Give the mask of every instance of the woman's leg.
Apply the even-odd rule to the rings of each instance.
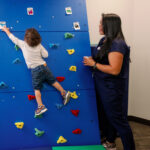
[[[101,143],[105,142],[106,140],[111,143],[114,143],[116,138],[116,131],[114,127],[110,124],[105,113],[103,103],[102,105],[101,98],[101,89],[99,88],[99,84],[102,84],[98,82],[100,81],[95,81],[95,83],[96,97],[97,103],[98,117],[99,121],[99,125],[101,137]]]
[[[124,150],[135,150],[135,146],[132,132],[127,119],[127,114],[125,110],[127,107],[123,105],[125,99],[123,98],[124,92],[124,81],[118,80],[113,83],[112,81],[107,82],[106,86],[104,88],[106,93],[104,93],[102,102],[104,106],[104,110],[106,114],[107,118],[110,123],[116,130],[119,134],[121,138],[124,148]]]
[[[135,146],[133,138],[133,135],[130,127],[126,118],[125,120],[125,117],[121,116],[123,117],[119,117],[119,116],[114,114],[112,115],[111,116],[110,111],[108,115],[107,113],[107,115],[109,119],[109,120],[115,129],[116,129],[120,136],[124,147],[124,150],[135,150]]]

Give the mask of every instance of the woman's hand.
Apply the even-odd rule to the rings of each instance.
[[[83,58],[83,62],[85,66],[89,66],[93,67],[95,64],[95,62],[92,57],[90,57],[84,56]]]

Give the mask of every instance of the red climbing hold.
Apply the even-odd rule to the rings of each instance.
[[[33,95],[28,95],[28,99],[31,100],[35,99],[35,96]]]
[[[76,129],[71,132],[74,134],[81,134],[82,132],[82,130],[80,129]]]
[[[56,77],[56,79],[60,82],[64,81],[65,79],[65,77]]]
[[[79,110],[71,110],[72,114],[77,117],[79,113]]]

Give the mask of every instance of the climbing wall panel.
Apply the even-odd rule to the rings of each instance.
[[[60,76],[62,76],[66,78],[64,82],[62,82],[62,84],[65,88],[69,90],[74,89],[92,89],[93,87],[93,82],[91,72],[89,68],[83,66],[83,56],[90,56],[90,48],[89,41],[88,32],[73,32],[71,33],[75,35],[73,39],[65,39],[64,34],[66,33],[64,32],[40,32],[40,33],[42,37],[42,43],[49,53],[49,57],[46,60],[55,77]],[[4,64],[5,65],[1,65],[1,80],[7,84],[9,88],[0,90],[0,92],[9,91],[27,91],[32,90],[31,77],[31,75],[30,70],[28,70],[24,60],[23,55],[20,49],[17,52],[15,48],[14,49],[14,44],[10,41],[4,33],[0,33],[1,39],[1,49],[2,49],[0,57],[0,64]],[[14,32],[14,36],[15,35],[20,38],[23,39],[24,35],[24,33],[20,32]],[[59,44],[58,48],[49,48],[51,43],[57,43]],[[77,67],[77,71],[75,72],[69,71],[70,66],[72,66],[72,65]],[[67,49],[74,49],[75,53],[71,55],[68,54]],[[18,58],[19,58],[20,62],[18,64],[14,64],[13,61]],[[46,86],[47,88],[44,90],[54,90],[53,88]],[[26,80],[26,82],[23,81]]]
[[[78,90],[77,93],[80,97],[77,99],[73,99],[65,106],[60,109],[57,108],[57,104],[62,104],[62,99],[58,92],[54,91],[55,92],[43,92],[43,102],[47,105],[48,113],[44,114],[42,118],[34,118],[34,110],[36,106],[35,100],[29,101],[27,95],[29,94],[33,94],[32,92],[6,93],[0,93],[0,104],[1,102],[0,109],[1,119],[0,126],[1,132],[0,136],[1,142],[1,149],[5,150],[6,149],[10,149],[12,148],[17,149],[29,147],[53,146],[57,146],[57,140],[59,136],[63,136],[69,141],[64,144],[59,145],[85,145],[99,144],[98,122],[94,117],[98,114],[95,110],[96,106],[96,102],[92,100],[96,93],[92,90]],[[38,128],[40,130],[44,130],[45,134],[41,137],[34,136],[34,128]],[[24,122],[24,127],[21,129],[16,128],[14,122]],[[78,128],[81,129],[83,133],[79,134],[73,134],[72,131]],[[77,117],[72,114],[70,110],[76,110],[79,109],[79,113]]]
[[[61,84],[65,89],[72,92],[76,91],[78,98],[74,99],[72,98],[68,104],[62,107],[62,99],[59,93],[52,87],[45,84],[42,90],[42,99],[48,110],[43,116],[43,118],[34,118],[34,112],[37,106],[34,98],[30,102],[27,95],[34,95],[32,87],[31,76],[30,70],[27,69],[21,50],[16,50],[13,43],[8,38],[5,33],[0,31],[0,71],[1,69],[0,78],[0,114],[1,118],[0,125],[0,150],[6,150],[29,149],[41,147],[47,147],[58,146],[93,145],[100,144],[95,94],[91,71],[90,68],[83,66],[83,56],[91,56],[88,28],[85,0],[77,0],[73,1],[67,0],[27,0],[0,0],[0,21],[6,21],[6,24],[14,35],[24,40],[24,31],[28,28],[33,27],[37,29],[41,35],[43,46],[48,50],[49,56],[46,60],[47,63],[55,77],[65,77],[65,80]],[[37,137],[35,134],[34,127],[45,132],[42,137]],[[61,135],[68,141],[63,144],[57,144],[57,140]],[[79,22],[80,30],[76,30],[72,27],[74,22]],[[66,39],[64,35],[67,32],[72,33],[74,36],[70,39]],[[71,132],[76,129],[81,129],[83,133],[75,135]],[[66,15],[65,8],[70,7],[72,11],[72,15]],[[77,117],[72,114],[70,110],[79,110],[79,114]],[[33,15],[27,15],[27,8],[33,8]],[[68,70],[72,66],[76,66],[77,68],[76,72]],[[76,51],[72,55],[68,55],[67,49]],[[23,127],[22,129],[18,129],[15,124],[16,122],[19,128]],[[52,45],[55,45],[53,49]]]
[[[8,26],[13,28],[12,29],[12,30],[17,31],[24,31],[27,29],[25,28],[34,27],[42,31],[74,31],[73,24],[73,22],[80,22],[81,30],[82,31],[88,31],[88,27],[86,15],[86,10],[85,1],[83,0],[69,1],[71,0],[56,0],[58,1],[50,0],[27,0],[29,1],[23,0],[20,1],[16,0],[0,0],[1,4],[0,15],[0,20],[2,21],[6,21]],[[72,15],[66,15],[65,7],[71,7],[72,9]],[[35,15],[27,15],[27,8],[29,8],[32,7],[33,9],[33,14]]]

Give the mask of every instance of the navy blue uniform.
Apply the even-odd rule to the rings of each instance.
[[[103,136],[106,137],[109,142],[114,142],[114,141],[116,137],[116,133],[118,132],[122,140],[123,146],[124,146],[124,150],[135,150],[135,147],[132,132],[127,120],[128,100],[128,89],[129,67],[129,63],[130,59],[129,57],[130,53],[130,49],[123,40],[114,40],[108,53],[113,52],[119,52],[123,54],[124,55],[122,68],[120,74],[115,76],[110,74],[105,73],[98,70],[94,70],[93,72],[95,84],[96,93],[98,106],[99,114],[100,128]],[[97,47],[97,48],[92,51],[92,55],[94,58],[102,45],[104,40],[104,38],[102,38],[99,43]],[[108,56],[109,55],[102,57],[102,59],[97,62],[105,65],[109,65]]]

